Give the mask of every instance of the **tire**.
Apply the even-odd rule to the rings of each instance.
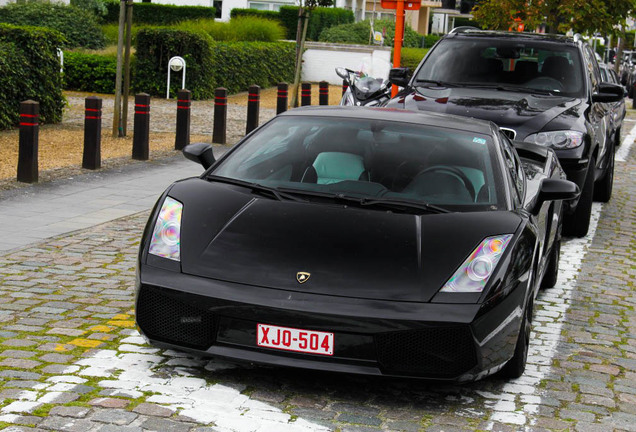
[[[604,175],[601,180],[596,183],[594,187],[594,201],[606,203],[611,199],[613,186],[614,172],[615,164],[615,160],[614,147],[612,146],[608,150],[609,154],[607,155],[610,157],[609,164]]]
[[[557,233],[557,238],[554,243],[548,260],[547,268],[542,280],[541,285],[542,288],[550,288],[554,287],[557,281],[560,257],[561,241],[559,233]]]
[[[572,214],[566,215],[563,228],[565,235],[578,237],[580,238],[585,236],[588,232],[594,193],[594,182],[595,160],[593,156],[589,162],[589,166],[584,185],[577,206]]]
[[[514,355],[505,365],[500,372],[500,377],[507,379],[513,379],[521,377],[525,370],[529,348],[532,307],[530,303],[524,314],[515,348]]]

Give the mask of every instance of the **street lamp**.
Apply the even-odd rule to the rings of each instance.
[[[186,77],[186,62],[181,56],[175,56],[169,59],[168,65],[167,88],[166,99],[169,99],[170,91],[170,81],[171,71],[179,72],[183,69],[182,78],[182,89],[185,89]]]

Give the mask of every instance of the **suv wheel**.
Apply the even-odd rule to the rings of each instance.
[[[613,144],[608,150],[609,163],[607,167],[604,175],[601,180],[596,183],[594,189],[594,200],[605,203],[609,201],[612,194],[614,173],[615,157]]]
[[[544,275],[541,285],[542,288],[551,288],[555,286],[557,281],[558,275],[560,257],[561,241],[560,234],[560,230],[559,230],[548,259],[547,265],[547,269]]]
[[[564,233],[569,236],[584,237],[588,231],[591,214],[591,210],[593,201],[594,189],[594,172],[596,164],[594,157],[592,157],[589,162],[589,166],[584,185],[577,205],[574,212],[571,214],[567,215],[564,221]]]

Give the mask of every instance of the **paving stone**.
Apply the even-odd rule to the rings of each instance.
[[[186,424],[162,418],[151,417],[144,421],[141,426],[144,430],[162,432],[188,432],[192,425],[190,424]]]
[[[150,416],[161,417],[169,417],[175,413],[175,410],[160,405],[147,403],[141,403],[132,410],[139,414]]]
[[[57,406],[52,408],[49,412],[49,416],[57,416],[79,418],[85,418],[90,411],[89,408],[74,406]]]
[[[93,406],[108,408],[123,408],[128,405],[128,401],[124,399],[108,398],[98,398],[90,401],[88,403]]]
[[[34,372],[30,372],[14,370],[2,370],[0,373],[0,377],[5,378],[10,378],[28,380],[37,380],[42,376],[39,374]]]
[[[41,361],[49,363],[69,363],[74,357],[75,356],[54,353],[50,353],[50,354],[41,355],[39,358]]]
[[[49,430],[71,432],[86,432],[91,430],[97,425],[89,420],[64,417],[60,417],[56,416],[54,417],[48,417],[39,424],[39,427]]]
[[[122,426],[130,424],[134,420],[138,417],[138,414],[118,409],[103,409],[101,410],[96,410],[90,418],[91,420],[96,421]]]
[[[31,351],[19,350],[6,350],[0,353],[0,357],[22,358],[27,358],[34,357],[37,353]]]

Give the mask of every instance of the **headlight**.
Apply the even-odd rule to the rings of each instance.
[[[149,253],[158,256],[176,261],[180,261],[180,230],[183,204],[170,197],[166,197],[155,224],[149,248]]]
[[[548,132],[541,132],[529,135],[524,141],[540,145],[559,149],[574,148],[580,146],[583,142],[583,133],[575,131],[550,131]]]
[[[460,292],[467,293],[482,292],[511,239],[512,234],[488,237],[475,249],[443,287],[439,292]]]

